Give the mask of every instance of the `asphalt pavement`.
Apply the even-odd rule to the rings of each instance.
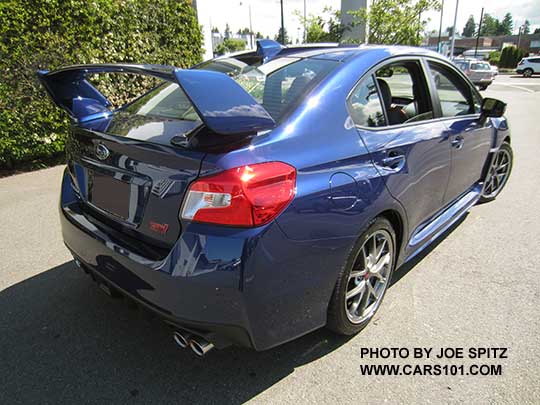
[[[494,202],[474,207],[464,220],[438,240],[436,246],[421,259],[396,271],[396,279],[374,321],[359,335],[346,339],[321,330],[275,349],[261,353],[236,347],[212,352],[204,358],[197,358],[191,351],[178,349],[173,343],[170,328],[143,312],[106,296],[74,265],[60,237],[57,206],[62,166],[0,179],[0,404],[25,403],[239,403],[251,400],[255,403],[455,403],[538,403],[540,396],[540,216],[538,212],[540,193],[538,158],[540,151],[540,77],[529,79],[500,75],[485,94],[507,102],[515,159],[513,174],[503,194]],[[378,359],[362,357],[362,349],[391,348],[416,348],[475,348],[506,348],[506,358],[456,359]],[[367,376],[361,370],[360,365],[418,365],[431,364],[465,366],[465,375]],[[470,365],[501,365],[502,376],[466,376]]]

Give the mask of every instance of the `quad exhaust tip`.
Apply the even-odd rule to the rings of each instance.
[[[173,338],[176,344],[182,348],[186,348],[190,346],[189,341],[192,335],[188,333],[183,331],[175,331],[173,335]]]
[[[173,338],[175,342],[179,347],[184,348],[190,347],[194,353],[198,356],[202,357],[214,348],[214,345],[203,338],[182,330],[178,330],[173,333]]]
[[[201,357],[205,355],[214,348],[214,345],[210,342],[206,341],[206,340],[199,337],[193,337],[189,342],[189,344],[193,352],[197,355]]]

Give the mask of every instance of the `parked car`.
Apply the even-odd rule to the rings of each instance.
[[[463,59],[461,60],[454,60],[454,62],[465,74],[474,84],[480,88],[480,90],[485,90],[488,86],[492,84],[494,76],[491,65],[487,62],[481,61],[474,59]]]
[[[436,53],[418,48],[384,46],[287,48],[268,40],[259,42],[258,51],[237,55],[233,64],[227,57],[214,59],[188,69],[151,65],[77,65],[37,74],[54,102],[68,113],[74,125],[67,141],[67,167],[63,176],[59,209],[63,238],[76,263],[110,295],[127,297],[172,324],[174,339],[181,347],[190,346],[197,355],[233,344],[264,351],[324,326],[344,336],[357,333],[367,325],[379,308],[396,268],[415,257],[477,203],[495,199],[508,181],[513,160],[504,102],[482,97],[473,84],[457,67]],[[92,83],[94,76],[105,73],[143,74],[161,79],[163,83],[123,107],[114,109]]]
[[[527,57],[522,59],[518,64],[516,71],[518,74],[522,74],[525,77],[530,77],[535,74],[540,74],[540,56],[533,57]]]
[[[497,76],[499,74],[498,67],[496,65],[492,65],[490,64],[491,71],[493,75],[493,76]]]

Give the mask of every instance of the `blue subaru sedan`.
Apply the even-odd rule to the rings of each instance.
[[[367,325],[379,308],[395,269],[418,254],[477,203],[495,199],[507,182],[514,162],[504,102],[483,97],[461,71],[440,55],[420,48],[385,46],[318,46],[287,48],[268,40],[259,42],[257,50],[206,61],[190,69],[151,65],[77,65],[37,74],[55,104],[66,111],[74,123],[66,146],[67,166],[62,181],[60,211],[63,239],[78,265],[110,295],[127,297],[171,324],[174,341],[199,355],[234,344],[263,351],[325,326],[339,334],[354,335]],[[158,86],[118,109],[92,83],[93,76],[105,73],[145,75],[159,79]]]

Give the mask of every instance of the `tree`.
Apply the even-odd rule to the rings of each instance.
[[[445,31],[447,34],[449,38],[453,36],[453,26],[448,26],[450,27],[447,27]]]
[[[480,33],[481,36],[492,36],[497,35],[499,28],[500,23],[499,23],[498,19],[497,19],[493,17],[488,13],[486,13],[483,18]]]
[[[511,13],[506,13],[502,21],[498,25],[496,33],[498,35],[510,35],[512,34],[513,26],[513,21]]]
[[[500,66],[501,51],[494,51],[492,52],[490,52],[488,58],[489,63],[493,65]]]
[[[228,53],[240,51],[244,50],[246,46],[246,42],[244,40],[240,39],[229,38],[225,38],[223,42],[217,46],[215,51],[217,55],[222,55]]]
[[[532,33],[535,34],[539,34],[540,32],[540,28],[536,28],[534,32]]]
[[[259,32],[258,31],[255,35],[255,38],[258,39],[262,39],[264,38],[262,34]]]
[[[329,42],[340,42],[346,27],[341,26],[340,17],[340,11],[334,10],[330,7],[325,7],[323,11],[322,15],[315,15],[311,14],[305,19],[298,9],[294,13],[299,19],[301,24],[306,26],[306,42],[310,43]]]
[[[426,26],[429,21],[420,17],[426,15],[428,11],[436,10],[440,10],[440,2],[437,0],[373,0],[368,11],[364,8],[348,12],[354,17],[353,26],[357,24],[365,23],[369,30],[367,37],[369,43],[384,44],[420,45],[421,39],[419,34],[425,31]]]
[[[524,22],[522,33],[526,35],[529,34],[530,34],[530,24],[529,20],[525,20],[525,24]]]
[[[291,41],[289,37],[288,36],[286,28],[284,28],[284,32],[283,39],[284,37],[283,45],[290,44],[291,44]],[[282,29],[281,26],[277,34],[274,39],[279,42],[281,43],[282,37]]]
[[[226,23],[226,27],[224,33],[224,38],[230,38],[231,36],[231,31],[228,23]]]
[[[463,37],[473,37],[476,31],[476,24],[473,15],[470,15],[464,27],[462,34]]]
[[[218,33],[220,32],[218,28],[216,27],[212,27],[211,32],[214,33]]]
[[[245,27],[247,28],[239,29],[237,33],[239,35],[249,35],[250,33],[250,32],[249,28]]]

